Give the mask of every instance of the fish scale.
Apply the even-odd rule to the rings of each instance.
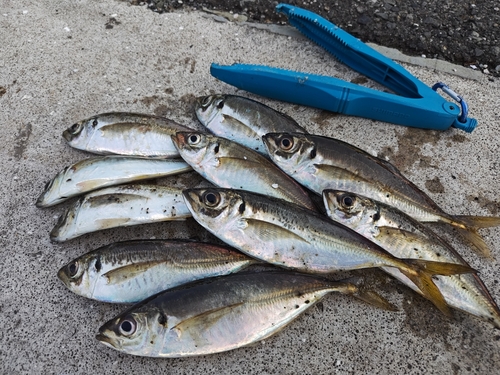
[[[100,328],[97,337],[102,343],[117,350],[136,355],[167,358],[180,357],[217,353],[241,347],[266,338],[279,331],[322,298],[328,293],[333,292],[356,295],[358,289],[351,284],[320,279],[312,276],[281,271],[274,271],[231,275],[199,282],[183,287],[161,293],[133,307],[107,322]],[[133,333],[129,330],[123,328],[133,328]]]
[[[323,197],[328,216],[334,220],[354,230],[368,239],[381,246],[395,256],[402,258],[410,258],[467,264],[459,254],[447,243],[429,229],[417,221],[395,208],[380,202],[349,192],[334,190],[327,190],[323,192]],[[434,281],[448,304],[453,307],[476,316],[493,324],[496,328],[500,328],[500,310],[478,275],[474,274],[435,276]],[[418,288],[405,276],[396,269],[384,267],[382,269],[418,292]]]
[[[61,268],[58,273],[58,277],[71,291],[82,296],[105,302],[122,303],[131,303],[140,301],[161,291],[195,280],[237,272],[242,269],[260,262],[240,253],[233,249],[223,246],[187,240],[136,240],[114,243],[100,248],[78,257]],[[72,273],[72,267],[76,267],[77,271]]]
[[[476,227],[488,227],[500,225],[500,217],[464,216],[454,216],[446,213],[426,194],[399,172],[392,164],[373,156],[358,148],[337,139],[316,135],[293,133],[271,133],[264,135],[263,139],[271,159],[281,169],[299,183],[320,195],[327,189],[345,190],[371,198],[398,208],[415,219],[422,222],[438,222],[447,224],[454,227],[483,254],[490,255],[488,247],[476,231]]]

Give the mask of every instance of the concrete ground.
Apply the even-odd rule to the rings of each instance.
[[[292,116],[311,132],[342,139],[375,154],[384,155],[449,213],[468,215],[500,215],[499,155],[500,81],[490,82],[485,75],[470,79],[422,66],[404,65],[408,70],[429,85],[442,80],[468,100],[471,116],[478,120],[478,127],[471,135],[455,129],[442,132],[418,130],[356,118],[254,97],[215,80],[209,73],[209,64],[241,62],[265,64],[336,76],[350,81],[359,75],[336,62],[320,48],[303,40],[231,22],[217,22],[200,12],[157,14],[125,2],[85,0],[66,2],[16,0],[0,2],[0,143],[2,181],[0,185],[0,242],[3,250],[0,259],[0,374],[119,374],[123,373],[208,374],[352,374],[357,373],[468,374],[498,373],[500,360],[500,333],[479,319],[457,312],[452,320],[445,318],[429,303],[379,272],[366,272],[379,283],[381,293],[398,306],[399,312],[385,312],[343,296],[330,295],[277,335],[251,347],[205,357],[165,360],[127,356],[102,345],[94,338],[99,326],[125,307],[89,301],[66,290],[55,274],[60,266],[83,253],[114,241],[142,238],[208,238],[193,221],[151,225],[104,231],[60,244],[50,243],[49,233],[66,205],[40,210],[34,204],[45,183],[62,168],[89,155],[66,146],[61,135],[64,129],[80,119],[111,110],[162,114],[189,126],[197,126],[192,107],[194,97],[218,92],[245,95],[261,101]],[[500,228],[480,230],[497,260],[479,258],[451,232],[435,226],[478,271],[493,296],[499,299]],[[174,179],[174,183],[190,185],[189,177]]]

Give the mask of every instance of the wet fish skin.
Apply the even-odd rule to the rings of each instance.
[[[118,303],[136,303],[162,291],[200,279],[233,273],[260,262],[245,255],[231,248],[218,245],[188,240],[134,240],[114,243],[89,252],[73,260],[61,268],[58,273],[58,277],[69,290],[81,296],[103,302]]]
[[[352,284],[329,281],[307,275],[278,271],[230,275],[194,283],[186,286],[160,293],[136,305],[104,324],[100,329],[96,338],[104,344],[119,351],[138,356],[161,357],[167,358],[184,357],[217,353],[239,348],[269,337],[279,331],[328,293],[337,292],[354,295],[358,289]]]
[[[178,131],[190,131],[190,128],[163,117],[137,113],[117,112],[99,114],[75,123],[63,132],[63,137],[71,147],[98,154],[113,154],[161,158],[179,158],[176,148],[173,145],[170,137]]]
[[[47,207],[55,205],[75,196],[104,187],[122,184],[134,181],[168,176],[186,172],[193,169],[181,159],[156,159],[122,156],[105,156],[85,159],[66,167],[47,183],[44,190],[36,202],[36,207]]]
[[[50,233],[51,241],[62,242],[82,235],[100,230],[122,226],[129,226],[163,221],[184,220],[191,216],[182,196],[182,189],[156,185],[122,185],[101,189],[87,194],[76,201],[61,215],[56,225]]]
[[[463,264],[468,265],[465,261],[451,246],[432,231],[422,224],[395,208],[380,202],[349,192],[334,190],[324,190],[323,195],[324,203],[329,217],[333,220],[350,228],[382,247],[393,255],[399,258],[411,258]],[[434,276],[434,282],[440,290],[449,306],[464,311],[491,323],[497,328],[500,328],[500,310],[482,281],[477,274],[462,274],[464,275]],[[421,292],[410,280],[395,268],[382,267],[382,269],[419,293]]]
[[[454,216],[446,213],[428,196],[404,176],[391,164],[349,144],[336,139],[321,136],[296,133],[271,133],[262,137],[270,157],[282,170],[301,184],[320,195],[324,189],[343,190],[362,195],[397,208],[420,222],[438,222],[452,225],[484,255],[490,256],[490,252],[487,246],[476,231],[476,227],[487,227],[500,225],[500,217],[462,216]]]
[[[217,188],[207,189],[188,189],[183,192],[187,206],[196,221],[221,240],[252,257],[286,268],[308,273],[327,274],[343,270],[351,270],[376,267],[396,267],[414,282],[424,294],[430,300],[445,314],[452,315],[441,294],[432,281],[432,274],[450,274],[474,272],[470,267],[455,264],[395,258],[379,246],[353,231],[328,219],[327,217],[286,201],[246,191]]]
[[[178,132],[172,139],[182,158],[207,180],[220,187],[247,190],[287,200],[312,210],[316,212],[316,207],[305,190],[294,180],[284,173],[274,164],[257,152],[231,140],[202,132]]]
[[[195,111],[199,121],[211,132],[216,135],[226,138],[241,144],[262,154],[267,156],[266,150],[261,138],[264,134],[272,132],[293,132],[306,133],[308,132],[290,117],[259,102],[241,96],[220,94],[201,97],[197,99]]]

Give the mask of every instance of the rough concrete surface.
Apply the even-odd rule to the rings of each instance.
[[[330,295],[275,336],[253,346],[226,353],[195,358],[162,360],[124,355],[99,343],[95,338],[99,326],[125,307],[89,301],[66,290],[56,277],[58,268],[78,255],[114,241],[142,238],[187,238],[210,239],[192,220],[103,231],[60,244],[50,243],[49,233],[66,204],[39,210],[34,204],[45,183],[64,167],[89,155],[66,146],[61,131],[78,120],[107,111],[127,111],[162,114],[186,125],[197,126],[192,107],[193,97],[218,92],[235,93],[256,99],[290,115],[311,132],[335,137],[387,158],[450,214],[500,215],[499,157],[500,81],[470,80],[410,64],[404,67],[429,85],[442,80],[468,100],[471,114],[480,124],[471,135],[455,129],[444,132],[418,130],[330,113],[251,96],[215,80],[209,73],[209,64],[241,62],[265,64],[359,80],[358,74],[335,62],[327,53],[309,42],[232,23],[218,23],[197,12],[158,14],[123,2],[85,0],[66,2],[0,1],[0,142],[2,181],[0,185],[0,239],[3,251],[0,260],[0,374],[119,374],[123,373],[208,374],[352,374],[356,373],[469,374],[497,374],[500,361],[500,333],[486,323],[457,311],[453,320],[443,317],[431,304],[379,272],[367,272],[383,295],[399,307],[399,312],[385,312],[344,296]],[[478,271],[493,296],[499,299],[500,228],[480,230],[497,260],[490,261],[476,255],[450,231],[434,225]],[[187,175],[167,182],[188,185],[200,179]]]

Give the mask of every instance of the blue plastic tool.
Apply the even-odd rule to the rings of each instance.
[[[368,118],[413,127],[440,130],[446,130],[451,126],[471,133],[477,125],[477,120],[467,117],[467,105],[464,100],[443,83],[437,83],[431,88],[419,80],[402,67],[315,13],[288,4],[279,4],[275,9],[287,15],[290,23],[310,39],[324,48],[340,61],[368,77],[392,90],[395,94],[378,91],[331,77],[310,74],[265,66],[240,64],[226,66],[211,64],[211,75],[238,88],[263,96],[340,113]],[[458,103],[447,101],[435,91],[440,88]]]

